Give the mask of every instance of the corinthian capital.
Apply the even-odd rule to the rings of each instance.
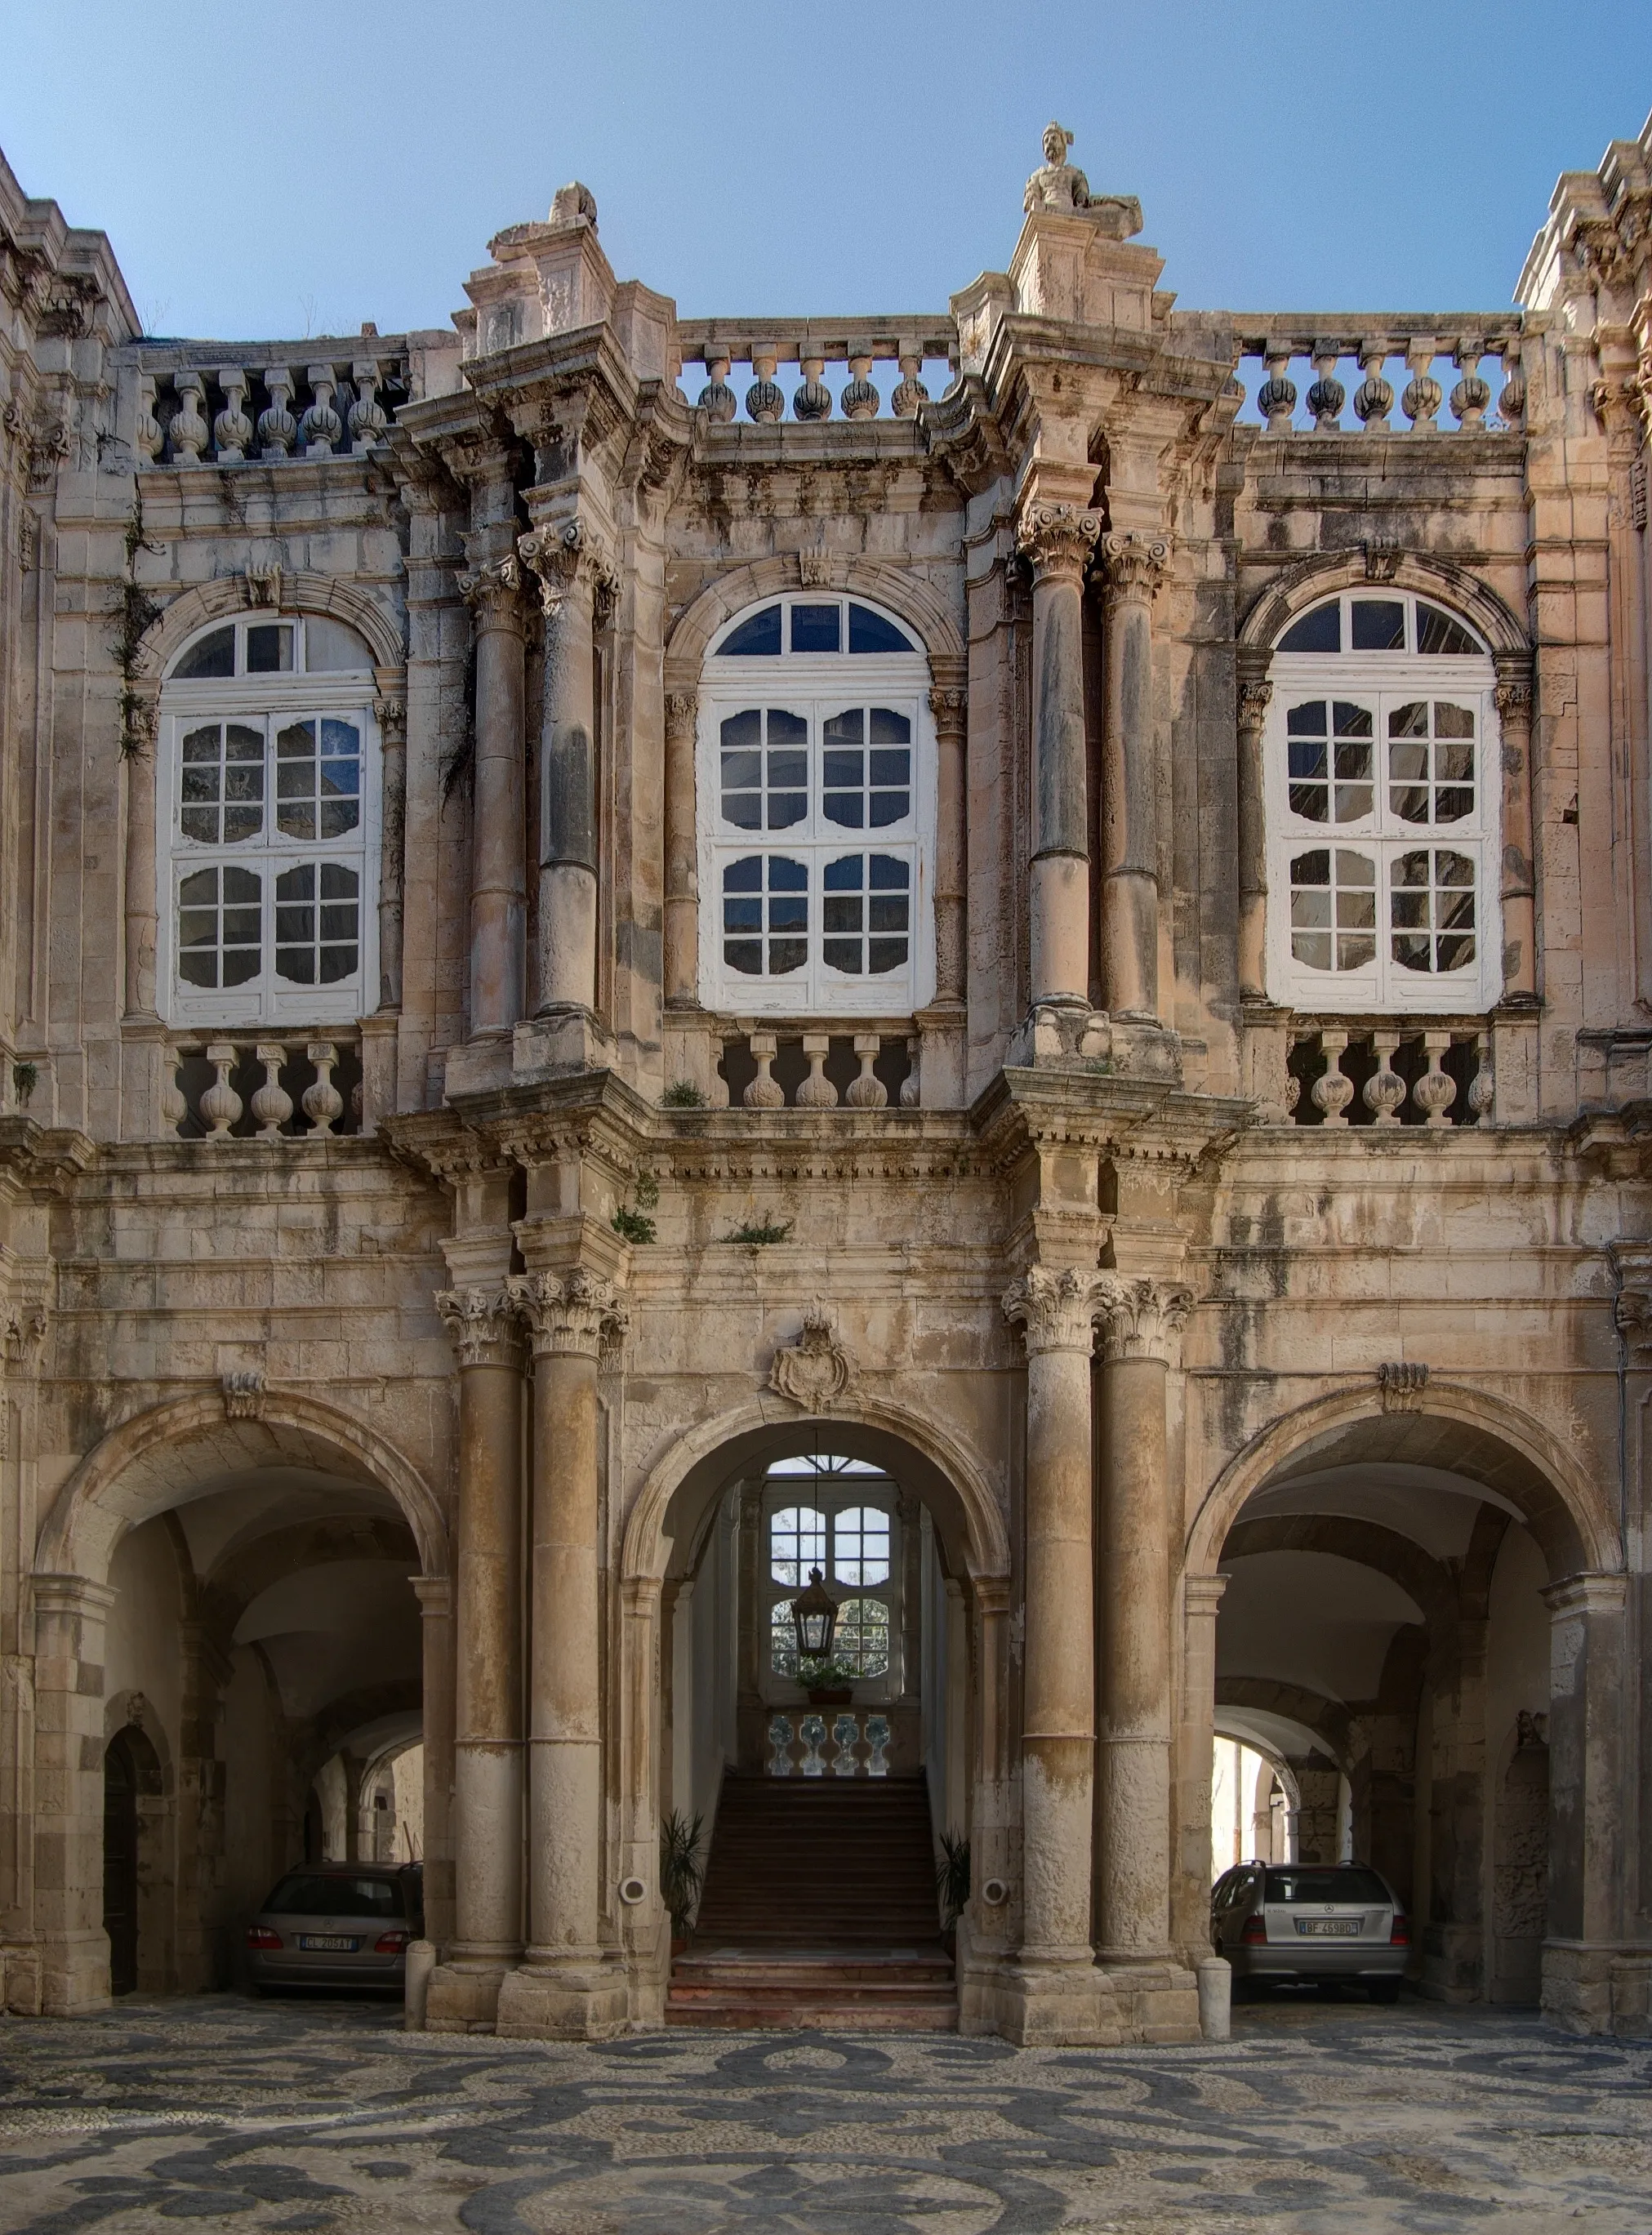
[[[530,531],[518,539],[519,557],[538,580],[542,606],[547,618],[558,618],[567,600],[576,588],[584,587],[591,594],[597,626],[604,626],[618,595],[618,577],[610,558],[594,534],[583,521],[576,518]]]
[[[468,1287],[436,1292],[434,1301],[453,1342],[460,1367],[483,1366],[514,1366],[521,1364],[522,1347],[521,1331],[513,1303],[505,1293]]]
[[[1016,529],[1017,549],[1032,565],[1036,580],[1068,579],[1079,583],[1095,552],[1101,532],[1101,516],[1068,503],[1033,501],[1024,508]]]
[[[555,1354],[596,1358],[604,1341],[618,1341],[626,1332],[629,1319],[622,1299],[611,1280],[582,1268],[561,1277],[548,1272],[511,1276],[506,1283],[507,1296],[529,1327],[534,1355]]]
[[[967,712],[967,691],[962,687],[938,685],[932,687],[929,695],[929,704],[939,737],[961,737],[966,731]]]
[[[1110,1363],[1144,1358],[1175,1366],[1179,1357],[1181,1330],[1195,1302],[1191,1289],[1183,1284],[1144,1277],[1131,1279],[1113,1275],[1099,1275],[1105,1284],[1100,1304],[1105,1354]]]
[[[522,570],[516,558],[508,555],[462,573],[459,577],[460,592],[472,609],[478,627],[513,624],[520,619],[519,597],[522,584]]]
[[[1170,558],[1170,545],[1166,539],[1148,537],[1135,532],[1110,531],[1102,540],[1101,554],[1107,583],[1113,594],[1127,600],[1150,600],[1164,580]]]
[[[1087,1355],[1093,1350],[1095,1321],[1107,1291],[1109,1275],[1083,1268],[1048,1269],[1034,1266],[1007,1291],[1001,1305],[1006,1321],[1021,1324],[1029,1356],[1052,1351],[1077,1351]]]
[[[692,691],[666,692],[665,703],[666,736],[674,739],[692,738],[698,711],[698,694]]]

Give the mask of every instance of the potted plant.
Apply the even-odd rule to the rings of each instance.
[[[703,1817],[698,1813],[690,1820],[681,1812],[673,1810],[663,1819],[660,1830],[660,1886],[662,1897],[672,1920],[671,1950],[673,1956],[685,1950],[691,1920],[703,1884]]]
[[[941,1857],[936,1866],[936,1888],[944,1922],[942,1937],[950,1952],[955,1946],[955,1925],[970,1897],[970,1845],[966,1835],[948,1831],[941,1835]]]
[[[859,1673],[853,1666],[829,1655],[798,1657],[797,1681],[805,1688],[810,1706],[817,1707],[846,1707],[852,1703],[854,1682]]]

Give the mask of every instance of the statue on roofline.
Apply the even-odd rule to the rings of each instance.
[[[1092,195],[1085,174],[1066,160],[1075,135],[1053,120],[1044,130],[1042,143],[1045,162],[1028,180],[1024,196],[1024,211],[1083,214],[1092,219],[1110,238],[1126,239],[1141,231],[1144,220],[1139,200],[1134,196]]]

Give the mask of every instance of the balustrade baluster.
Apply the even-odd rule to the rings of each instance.
[[[792,398],[794,416],[801,422],[824,422],[832,415],[832,396],[823,379],[825,360],[823,355],[800,356],[801,383]]]
[[[278,462],[291,455],[298,429],[289,409],[295,387],[290,369],[281,366],[266,367],[263,380],[270,400],[256,423],[261,458],[266,462]]]
[[[1413,337],[1406,347],[1405,358],[1411,377],[1401,398],[1401,408],[1412,423],[1413,433],[1438,432],[1437,416],[1443,400],[1443,391],[1439,382],[1432,377],[1431,367],[1438,348],[1433,337]]]
[[[1372,1036],[1378,1066],[1363,1085],[1363,1100],[1373,1114],[1373,1122],[1378,1125],[1396,1125],[1400,1122],[1397,1114],[1407,1094],[1406,1081],[1394,1070],[1392,1060],[1400,1040],[1397,1031],[1376,1031]]]
[[[227,366],[218,369],[217,377],[226,402],[213,421],[213,437],[217,460],[220,465],[243,462],[253,440],[253,426],[244,407],[248,377],[240,367]]]
[[[256,1059],[265,1066],[265,1078],[251,1098],[252,1114],[259,1122],[259,1137],[272,1140],[280,1137],[282,1127],[291,1120],[295,1108],[291,1096],[280,1084],[279,1072],[286,1059],[286,1049],[282,1043],[259,1043],[255,1048]]]
[[[749,416],[757,423],[776,423],[784,416],[785,396],[774,377],[778,360],[774,352],[753,350],[751,360],[754,376],[753,384],[746,390],[745,402]]]
[[[331,364],[310,364],[305,374],[313,396],[299,423],[306,457],[315,458],[331,456],[344,429],[332,400],[338,382]]]
[[[1485,353],[1484,344],[1478,337],[1459,340],[1453,352],[1453,362],[1459,374],[1450,397],[1450,408],[1461,426],[1466,429],[1480,429],[1491,400],[1491,387],[1478,372],[1479,360]]]
[[[1297,398],[1297,388],[1288,377],[1291,351],[1288,343],[1269,340],[1262,351],[1267,377],[1257,395],[1257,407],[1266,416],[1266,431],[1272,436],[1289,435]]]
[[[174,464],[193,464],[200,462],[209,436],[209,427],[203,412],[204,379],[200,373],[185,371],[174,376],[174,386],[180,407],[172,419],[168,432]]]
[[[875,1075],[874,1065],[881,1049],[881,1037],[875,1034],[859,1034],[854,1038],[854,1051],[860,1061],[860,1074],[849,1085],[844,1099],[849,1106],[868,1109],[881,1108],[888,1104],[888,1089]]]
[[[1353,1082],[1341,1071],[1341,1058],[1348,1043],[1348,1032],[1341,1030],[1324,1030],[1320,1034],[1321,1047],[1326,1059],[1326,1070],[1312,1083],[1311,1096],[1315,1105],[1321,1112],[1326,1127],[1347,1126],[1346,1109],[1354,1094]]]
[[[217,1078],[200,1097],[200,1113],[209,1127],[208,1138],[226,1140],[243,1113],[244,1102],[230,1084],[230,1075],[238,1057],[234,1044],[219,1042],[209,1045],[206,1051],[207,1061],[213,1065]]]
[[[1307,404],[1314,416],[1314,432],[1336,434],[1341,431],[1341,416],[1346,402],[1347,390],[1342,382],[1337,377],[1335,370],[1340,352],[1334,342],[1316,343],[1312,357],[1316,377],[1308,392]]]
[[[1450,1124],[1449,1111],[1457,1097],[1457,1084],[1441,1069],[1441,1058],[1451,1044],[1450,1032],[1429,1031],[1422,1035],[1429,1067],[1411,1089],[1414,1103],[1425,1112],[1425,1122],[1430,1127]]]
[[[1467,1106],[1476,1122],[1487,1123],[1491,1121],[1494,1108],[1495,1080],[1492,1050],[1492,1035],[1489,1030],[1480,1030],[1475,1039],[1476,1070],[1468,1089]]]
[[[777,1109],[785,1106],[784,1089],[771,1077],[771,1065],[777,1053],[777,1039],[774,1033],[753,1032],[749,1037],[749,1047],[757,1066],[757,1075],[745,1087],[743,1098],[745,1106],[757,1109]]]
[[[914,417],[921,404],[928,400],[928,391],[919,377],[922,363],[921,355],[908,352],[899,355],[897,361],[901,377],[893,391],[890,401],[892,411],[898,417]]]
[[[697,408],[705,412],[713,423],[726,423],[735,418],[738,410],[738,398],[727,382],[731,360],[727,356],[719,354],[705,359],[707,380],[698,397]]]
[[[1357,354],[1363,378],[1353,401],[1354,411],[1367,432],[1379,433],[1390,431],[1389,416],[1393,405],[1393,389],[1383,372],[1390,345],[1385,338],[1362,342]]]
[[[332,1082],[332,1072],[338,1059],[337,1047],[331,1043],[310,1043],[306,1050],[308,1059],[316,1068],[318,1077],[303,1093],[301,1105],[318,1132],[332,1134],[344,1111],[344,1100]]]
[[[821,1033],[803,1035],[802,1049],[810,1065],[809,1076],[798,1085],[795,1099],[797,1106],[810,1109],[836,1108],[839,1100],[836,1086],[824,1076],[824,1064],[829,1052],[829,1036]]]
[[[815,1712],[800,1720],[799,1736],[805,1749],[800,1766],[800,1773],[806,1777],[823,1777],[825,1773],[825,1762],[821,1749],[826,1740],[827,1727],[823,1718]]]

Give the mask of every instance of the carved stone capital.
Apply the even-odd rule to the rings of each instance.
[[[1382,1408],[1385,1412],[1419,1412],[1430,1371],[1426,1363],[1409,1361],[1382,1362],[1376,1369]]]
[[[1076,1351],[1088,1356],[1094,1348],[1095,1322],[1111,1276],[1081,1268],[1055,1271],[1035,1266],[1010,1287],[1001,1303],[1006,1320],[1021,1325],[1029,1357],[1053,1351]]]
[[[0,1336],[7,1365],[30,1373],[38,1362],[49,1319],[46,1307],[40,1303],[21,1304],[8,1313],[0,1325]]]
[[[1111,596],[1128,600],[1150,602],[1164,580],[1170,560],[1170,544],[1166,539],[1148,537],[1135,532],[1110,531],[1101,541],[1102,567]]]
[[[692,691],[666,692],[665,704],[666,737],[675,742],[692,739],[698,716],[698,693]]]
[[[1238,685],[1237,711],[1238,726],[1242,731],[1260,731],[1263,726],[1273,693],[1272,682],[1265,677],[1247,677],[1242,674]]]
[[[1174,1366],[1179,1361],[1181,1331],[1195,1301],[1192,1291],[1185,1284],[1146,1277],[1129,1278],[1105,1274],[1102,1305],[1103,1348],[1109,1363],[1147,1359]]]
[[[591,529],[578,518],[528,532],[518,540],[518,556],[538,580],[542,607],[547,619],[558,619],[569,596],[578,588],[584,588],[592,598],[594,626],[606,627],[618,599],[619,579],[610,557]]]
[[[854,1373],[854,1361],[838,1335],[832,1316],[823,1305],[816,1301],[804,1310],[801,1332],[794,1343],[777,1350],[770,1369],[770,1386],[778,1393],[808,1411],[826,1410],[846,1392]]]
[[[547,1271],[510,1277],[506,1283],[506,1296],[529,1328],[534,1356],[551,1354],[597,1359],[604,1345],[622,1340],[629,1324],[626,1305],[613,1282],[605,1276],[580,1267],[563,1277]]]
[[[521,619],[521,593],[523,581],[522,568],[516,557],[507,556],[462,573],[458,579],[459,592],[471,607],[476,628],[520,626]]]
[[[1494,698],[1500,721],[1505,729],[1511,727],[1529,728],[1531,718],[1532,686],[1530,676],[1505,677],[1499,675],[1494,689]]]
[[[942,738],[955,738],[963,737],[966,729],[967,711],[967,691],[961,687],[934,685],[929,692],[929,703],[938,736]]]
[[[504,1292],[469,1287],[436,1292],[435,1305],[444,1322],[461,1367],[488,1366],[521,1366],[522,1349],[521,1328],[514,1302]]]
[[[1101,536],[1101,516],[1068,503],[1032,501],[1024,508],[1016,528],[1017,552],[1031,564],[1036,582],[1065,580],[1080,584]]]
[[[407,718],[406,700],[399,696],[387,696],[375,699],[373,711],[380,731],[383,744],[386,750],[393,750],[405,745]]]

